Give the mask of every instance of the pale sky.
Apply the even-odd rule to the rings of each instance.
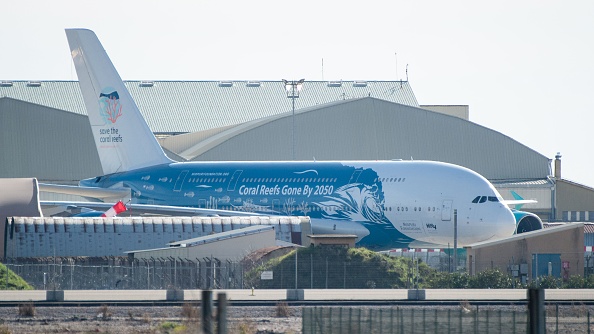
[[[282,79],[331,80],[405,80],[408,63],[408,78],[419,104],[469,104],[471,121],[502,133],[552,159],[561,151],[564,178],[594,187],[594,153],[592,149],[594,125],[594,1],[353,1],[325,0],[280,1],[276,0],[254,1],[235,0],[217,1],[48,1],[5,0],[0,5],[0,80],[77,80],[70,56],[64,28],[87,28],[95,31],[124,80],[278,80]]]

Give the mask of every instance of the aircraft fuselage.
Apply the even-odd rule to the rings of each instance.
[[[312,233],[345,233],[358,235],[358,244],[372,249],[384,249],[430,245],[454,245],[454,213],[458,226],[458,246],[513,235],[515,220],[509,208],[500,202],[501,196],[485,178],[466,168],[451,164],[427,161],[337,161],[333,162],[191,162],[166,164],[80,181],[83,186],[103,187],[122,186],[131,188],[133,203],[182,206],[282,215],[306,215],[312,218]],[[472,201],[478,196],[485,196],[485,201]]]

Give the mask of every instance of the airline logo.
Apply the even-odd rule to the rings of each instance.
[[[115,124],[118,118],[122,116],[122,106],[119,99],[119,95],[117,91],[113,90],[108,87],[101,93],[99,97],[100,113],[103,118],[107,124]]]
[[[98,101],[100,110],[100,114],[104,121],[104,126],[98,129],[99,133],[100,142],[104,144],[110,144],[123,142],[123,138],[118,129],[115,125],[119,118],[123,115],[122,111],[123,109],[120,101],[118,92],[114,89],[110,87],[105,87],[99,95],[99,99]]]

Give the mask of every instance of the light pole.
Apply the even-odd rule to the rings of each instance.
[[[292,160],[295,160],[295,98],[299,98],[299,92],[301,91],[305,79],[301,79],[298,81],[289,81],[282,79],[285,86],[286,94],[287,92],[287,98],[292,98]]]

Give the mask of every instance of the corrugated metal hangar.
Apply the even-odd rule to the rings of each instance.
[[[145,118],[169,155],[176,160],[291,160],[294,146],[296,160],[358,160],[401,159],[438,160],[466,166],[485,176],[497,187],[504,198],[513,199],[512,191],[525,199],[537,199],[538,203],[525,205],[521,209],[537,213],[544,221],[594,221],[594,189],[561,179],[560,158],[555,160],[556,172],[552,172],[551,159],[501,133],[468,121],[468,106],[419,106],[408,81],[323,81],[305,82],[299,98],[288,98],[282,81],[126,81],[127,86]],[[0,130],[4,153],[0,159],[0,177],[37,177],[40,181],[74,184],[81,179],[101,175],[100,165],[91,134],[81,93],[77,81],[0,81]],[[291,102],[296,102],[294,115]]]

